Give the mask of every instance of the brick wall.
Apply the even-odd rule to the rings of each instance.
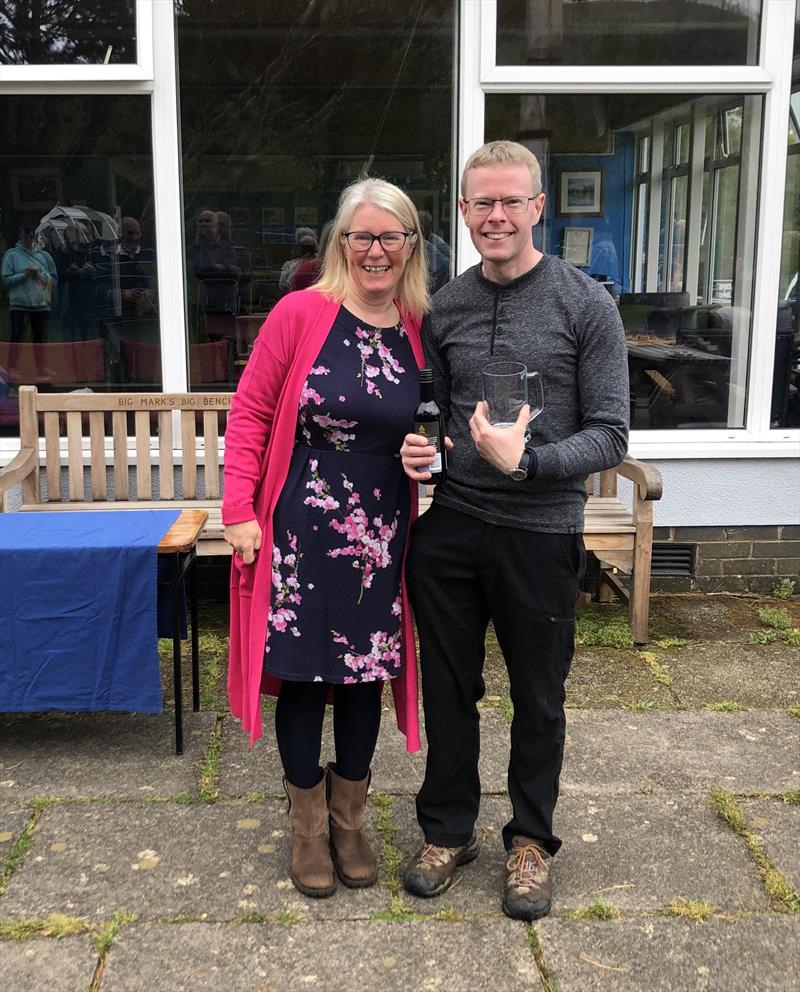
[[[800,591],[800,526],[777,525],[773,526],[728,527],[675,527],[654,529],[654,543],[695,544],[694,574],[690,577],[678,576],[653,576],[651,587],[653,591],[686,592],[690,591],[770,593],[782,578],[794,579]]]

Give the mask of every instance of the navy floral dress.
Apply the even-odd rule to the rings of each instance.
[[[264,671],[283,679],[341,684],[389,679],[401,673],[401,569],[409,522],[410,489],[398,453],[419,399],[418,370],[404,325],[374,329],[342,307],[304,385],[300,399],[295,445],[289,472],[273,518],[272,581]]]

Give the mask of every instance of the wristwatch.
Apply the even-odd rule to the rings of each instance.
[[[525,481],[528,477],[528,472],[531,456],[531,449],[525,448],[522,453],[518,465],[514,468],[512,468],[508,474],[511,479],[517,482]]]

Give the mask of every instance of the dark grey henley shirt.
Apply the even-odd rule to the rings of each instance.
[[[626,454],[629,417],[629,388],[624,330],[614,301],[605,288],[578,269],[554,256],[546,255],[532,269],[511,283],[499,284],[486,279],[477,265],[446,285],[434,296],[433,311],[422,331],[428,364],[433,369],[436,398],[444,413],[448,434],[453,441],[446,481],[436,487],[434,502],[497,525],[544,532],[582,532],[586,477],[591,473],[618,464]],[[493,360],[517,361],[541,373],[544,390],[544,411],[533,421],[531,443],[538,458],[534,477],[524,482],[514,482],[479,456],[469,430],[469,420],[481,395],[480,369]]]

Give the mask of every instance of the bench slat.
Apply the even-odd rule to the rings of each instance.
[[[139,500],[152,500],[151,464],[150,459],[150,414],[145,411],[137,411],[134,416],[135,422],[136,456],[136,474],[137,496]]]
[[[194,499],[197,495],[196,446],[195,423],[195,411],[181,411],[181,439],[183,462],[182,480],[184,497]]]
[[[61,499],[61,464],[59,418],[58,413],[44,413],[44,420],[46,469],[47,495],[48,501],[56,501]]]
[[[172,415],[171,411],[163,411],[158,414],[159,424],[159,493],[162,499],[173,499],[175,495],[174,488],[174,463],[172,446],[173,442]]]
[[[67,430],[68,464],[68,479],[70,500],[82,500],[84,496],[83,473],[82,438],[82,414],[77,411],[71,411],[66,414]]]
[[[89,415],[91,459],[90,463],[91,485],[91,496],[93,500],[105,500],[107,495],[106,470],[104,436],[104,413],[99,411],[91,411]]]
[[[118,500],[127,500],[129,495],[127,441],[127,418],[124,412],[117,410],[112,414],[113,430],[114,472],[114,498]]]
[[[206,412],[203,414],[204,428],[205,472],[205,488],[207,497],[215,499],[220,497],[219,474],[219,454],[218,421],[216,412]]]

